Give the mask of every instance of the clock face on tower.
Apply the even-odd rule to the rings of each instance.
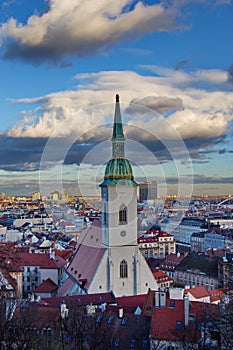
[[[116,156],[121,156],[122,154],[122,144],[118,143],[115,143],[114,148],[115,157]]]

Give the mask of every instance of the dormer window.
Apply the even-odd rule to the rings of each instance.
[[[127,224],[127,207],[124,205],[123,204],[120,208],[119,213],[119,223],[120,225],[124,225]]]

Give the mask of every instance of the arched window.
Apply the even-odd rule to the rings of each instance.
[[[124,225],[127,224],[127,209],[125,205],[121,205],[120,209],[119,210],[119,223],[120,225]]]
[[[123,259],[120,264],[120,278],[127,278],[128,276],[128,268],[126,260]]]

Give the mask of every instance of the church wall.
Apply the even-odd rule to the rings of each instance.
[[[108,251],[106,248],[106,251],[101,260],[99,265],[96,270],[95,274],[91,282],[90,283],[88,290],[88,294],[97,293],[102,293],[110,291],[110,290],[108,287],[108,268],[107,270],[108,262]]]
[[[145,260],[137,246],[127,246],[119,248],[115,247],[107,250],[103,258],[88,289],[88,293],[96,293],[113,291],[115,296],[133,295],[140,294],[146,294],[149,288],[156,290],[158,289],[158,285]],[[127,262],[127,278],[120,278],[120,265],[123,259]]]
[[[108,187],[108,203],[107,207],[108,213],[108,226],[107,230],[109,230],[109,246],[119,246],[129,244],[137,244],[137,210],[136,205],[137,201],[136,192],[136,186],[127,186],[117,185]],[[118,215],[121,205],[125,205],[127,208],[127,223],[119,225],[119,215]]]

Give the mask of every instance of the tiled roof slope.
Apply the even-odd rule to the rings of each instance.
[[[51,293],[57,290],[58,289],[58,285],[49,278],[47,279],[41,283],[38,287],[35,288],[34,293]]]
[[[57,269],[62,267],[66,265],[66,261],[62,258],[58,256],[54,259],[50,258],[50,254],[38,253],[20,253],[19,256],[21,260],[20,261],[20,265],[23,266],[38,266],[42,269]]]

